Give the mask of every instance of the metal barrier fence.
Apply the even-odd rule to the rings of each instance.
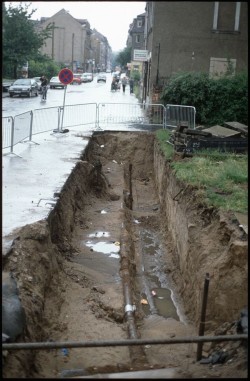
[[[26,139],[31,141],[33,135],[53,130],[55,132],[62,132],[62,129],[66,127],[83,126],[87,125],[97,129],[106,128],[111,125],[119,125],[137,126],[141,127],[143,125],[158,126],[164,129],[171,127],[175,127],[183,122],[187,123],[189,128],[195,128],[195,108],[191,106],[172,105],[152,104],[110,103],[91,103],[87,104],[65,105],[65,106],[37,109],[20,114],[14,117],[2,117],[2,149],[11,148],[9,153],[13,153],[13,149],[14,145]]]
[[[52,108],[35,109],[32,114],[32,119],[31,136],[37,134],[59,128],[60,112],[59,108],[57,107],[50,107]]]
[[[195,129],[195,119],[196,111],[195,107],[191,106],[176,105],[168,104],[167,103],[166,110],[166,125],[167,129],[169,127],[174,128],[181,124],[182,123],[187,124],[188,128],[193,129]]]
[[[115,103],[99,103],[97,111],[97,124],[98,128],[104,128],[111,124],[125,124],[132,125],[137,124],[142,125],[158,125],[164,128],[164,123],[165,107],[161,104],[145,104]]]
[[[97,104],[95,103],[91,103],[87,104],[65,105],[63,111],[63,107],[60,107],[60,120],[59,127],[69,127],[85,125],[91,125],[96,126],[97,120]]]
[[[11,116],[7,116],[9,117],[3,117],[2,120],[2,147],[5,148],[10,148],[12,153],[13,151],[13,142],[12,140],[14,136],[14,118]]]

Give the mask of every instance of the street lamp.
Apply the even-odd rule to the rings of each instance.
[[[55,22],[53,22],[52,25],[52,60],[54,60],[54,30],[57,29],[65,29],[65,27],[59,27],[55,26]]]
[[[73,32],[72,37],[72,72],[74,72],[74,36],[75,36]]]

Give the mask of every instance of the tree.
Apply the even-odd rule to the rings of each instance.
[[[45,40],[51,36],[52,30],[51,26],[48,27],[40,32],[36,32],[34,26],[34,21],[31,20],[31,16],[36,10],[28,11],[30,4],[26,4],[23,6],[21,2],[18,7],[14,7],[10,4],[7,10],[4,5],[2,14],[3,20],[3,58],[2,56],[3,64],[3,75],[10,73],[15,79],[17,76],[17,69],[19,65],[22,65],[32,59],[37,59],[40,55],[39,50],[42,46]]]
[[[121,67],[125,68],[127,65],[127,63],[131,62],[131,52],[132,48],[131,47],[127,47],[117,54],[116,61]]]

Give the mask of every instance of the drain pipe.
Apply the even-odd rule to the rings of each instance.
[[[130,277],[129,266],[128,251],[130,248],[128,231],[123,228],[121,235],[120,253],[121,261],[121,265],[120,272],[123,283],[123,289],[125,304],[125,316],[127,323],[128,321],[128,326],[129,338],[138,338],[134,318],[135,305],[133,305],[132,298],[132,294],[130,284]]]
[[[131,277],[130,270],[131,264],[129,259],[129,255],[131,248],[130,236],[125,228],[123,228],[121,235],[120,249],[121,263],[120,274],[122,279],[123,289],[125,304],[125,317],[128,327],[128,333],[129,339],[137,339],[138,337],[137,330],[135,322],[135,316],[134,314],[135,310],[135,306],[133,303],[133,301],[130,278]],[[137,364],[142,362],[142,364],[149,363],[147,359],[142,346],[135,347],[131,346],[129,347],[132,364]]]

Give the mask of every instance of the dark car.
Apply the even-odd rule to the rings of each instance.
[[[100,82],[105,82],[105,84],[107,79],[106,74],[102,73],[101,73],[97,76],[97,83]]]
[[[9,87],[8,91],[10,97],[13,97],[15,95],[21,96],[23,95],[27,95],[25,96],[30,97],[33,95],[38,96],[39,91],[38,86],[38,85],[35,79],[26,78],[22,78],[17,80]]]

